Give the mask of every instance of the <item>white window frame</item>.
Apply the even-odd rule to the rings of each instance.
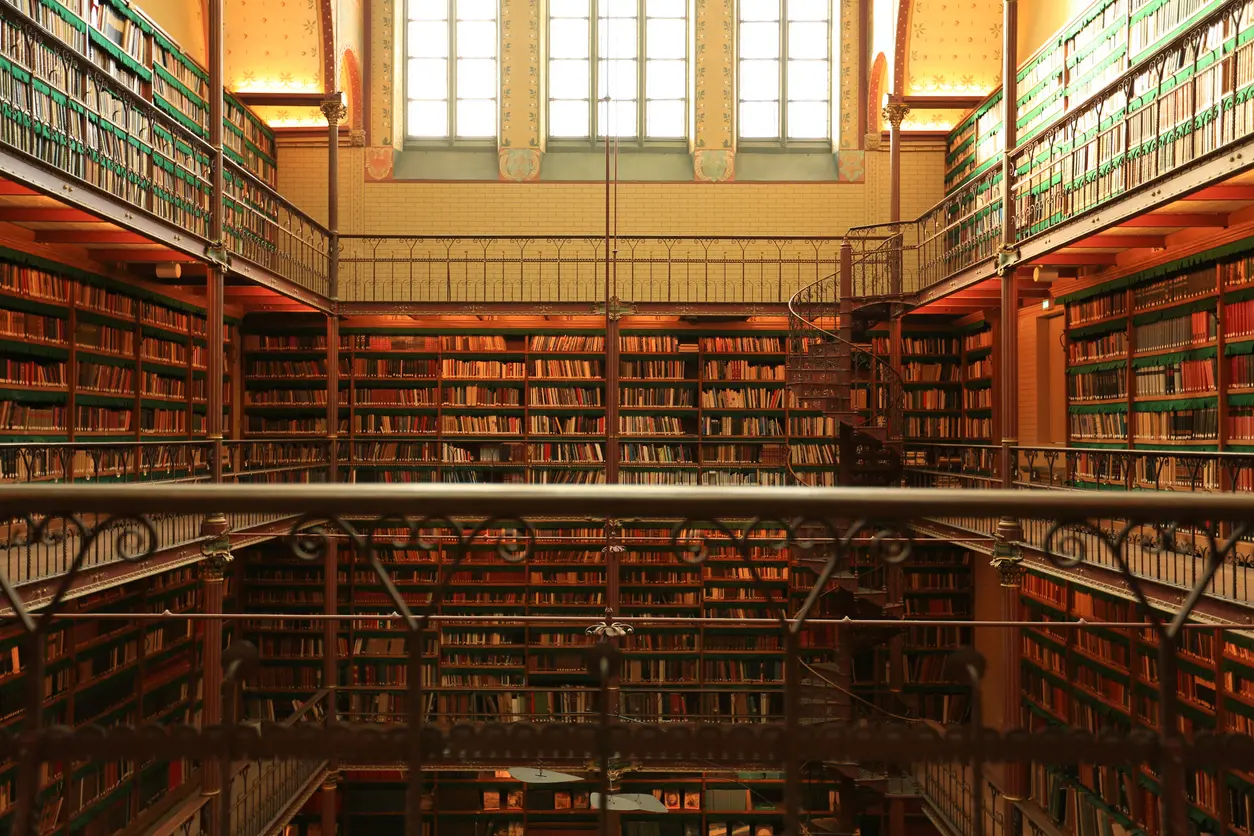
[[[736,138],[737,146],[761,149],[773,148],[806,150],[833,149],[837,138],[837,118],[836,114],[838,87],[838,45],[836,29],[839,23],[840,0],[828,0],[827,35],[827,126],[826,137],[789,138],[788,133],[788,47],[789,39],[788,0],[779,0],[779,60],[777,133],[775,137],[744,136],[741,130],[742,84],[741,26],[748,21],[743,20],[740,0],[736,4],[736,44],[735,53],[736,81],[735,88]]]
[[[404,139],[406,146],[429,147],[465,146],[470,147],[496,147],[501,131],[501,89],[500,76],[502,63],[500,29],[501,21],[501,3],[497,0],[494,20],[494,33],[496,78],[493,102],[495,113],[493,136],[458,136],[457,129],[458,81],[457,76],[457,12],[458,0],[447,0],[446,21],[447,25],[446,86],[444,99],[447,106],[447,132],[445,136],[418,135],[412,132],[409,115],[409,103],[418,99],[411,98],[409,64],[413,56],[410,34],[410,0],[398,0],[401,4],[404,48],[404,63],[401,70],[403,74],[404,106],[402,117],[404,124]]]

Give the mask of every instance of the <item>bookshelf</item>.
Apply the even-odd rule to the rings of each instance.
[[[611,379],[602,321],[571,317],[564,328],[522,317],[497,319],[487,327],[445,320],[408,324],[381,317],[349,318],[341,325],[339,432],[351,450],[355,482],[456,482],[582,484],[605,482],[607,467],[607,396]],[[630,317],[623,319],[616,379],[618,390],[619,481],[631,484],[786,484],[789,455],[794,469],[816,474],[820,483],[835,483],[835,421],[819,412],[799,408],[784,385],[784,323],[769,319],[721,328]],[[245,431],[249,438],[326,435],[325,327],[262,318],[244,328]]]
[[[1066,308],[1066,353],[1068,388],[1068,445],[1077,447],[1178,450],[1182,456],[1191,451],[1243,450],[1254,436],[1251,431],[1250,356],[1254,349],[1254,264],[1248,256],[1224,257],[1217,253],[1209,261],[1204,255],[1200,265],[1147,272],[1061,296]],[[1097,473],[1082,466],[1078,481],[1095,484],[1123,484],[1128,473]],[[1200,486],[1217,490],[1221,474],[1207,470]],[[1152,474],[1130,474],[1135,484],[1152,486]]]
[[[1018,100],[1015,107],[1018,143],[1024,143],[1131,69],[1146,63],[1160,45],[1175,37],[1205,14],[1211,6],[1197,0],[1098,0],[1088,6],[1020,65],[1017,75]],[[1002,131],[1002,93],[996,90],[949,134],[946,162],[945,191],[952,192],[999,164],[1004,146]],[[1226,31],[1206,42],[1199,60],[1204,63],[1238,32]],[[1144,106],[1141,89],[1128,107],[1130,112]],[[1162,114],[1167,124],[1154,126],[1165,132],[1176,123],[1174,117]],[[1096,132],[1098,125],[1085,125],[1085,140]],[[1049,151],[1033,163],[1048,162]],[[1134,136],[1134,146],[1142,142]]]
[[[1022,630],[1023,711],[1030,727],[1075,726],[1087,731],[1160,729],[1157,696],[1157,642],[1149,630],[1104,628],[1099,622],[1135,620],[1135,602],[1052,576],[1032,573],[1026,577],[1021,597],[1029,620],[1041,623]],[[1076,835],[1104,832],[1162,833],[1158,804],[1159,778],[1152,764],[1127,769],[1080,767],[1057,770],[1034,764],[1031,770],[1032,797],[1054,821]],[[1250,631],[1218,628],[1183,631],[1177,647],[1179,731],[1187,736],[1214,730],[1247,733],[1254,718],[1254,702],[1248,698],[1247,676],[1253,675]],[[1248,807],[1253,776],[1201,770],[1190,774],[1186,782],[1193,833],[1215,832],[1222,817],[1221,795],[1232,814],[1225,827],[1232,833],[1249,833],[1250,821],[1242,812]],[[1058,630],[1048,625],[1082,618],[1095,624],[1088,630]]]
[[[58,619],[49,630],[46,647],[44,722],[78,726],[91,723],[104,726],[196,722],[200,711],[199,638],[192,621],[139,621],[119,619]],[[191,773],[191,763],[111,761],[46,765],[41,777],[39,833],[80,833],[92,836],[114,832],[131,821],[136,813],[179,785]],[[186,566],[77,599],[66,605],[69,613],[188,612],[198,607],[199,585],[196,567]],[[25,673],[29,650],[19,628],[11,623],[0,629],[0,722],[11,731],[21,728],[26,706]],[[11,827],[17,777],[17,763],[10,761],[0,768],[0,832]]]
[[[127,284],[7,251],[0,254],[0,350],[0,438],[7,442],[32,442],[134,440],[190,440],[206,434],[208,397],[206,324],[203,309],[196,304],[152,291],[140,285]],[[228,319],[224,333],[223,427],[230,436],[234,414],[230,369],[237,319]]]

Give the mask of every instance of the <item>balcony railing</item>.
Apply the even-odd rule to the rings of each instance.
[[[1254,539],[1250,532],[1212,526],[1174,530],[1135,525],[1126,519],[1093,517],[1087,524],[1061,529],[1033,520],[1024,521],[1022,546],[1038,554],[1060,553],[1118,572],[1125,568],[1137,577],[1185,590],[1199,589],[1204,595],[1245,603],[1254,593]],[[1254,454],[1202,452],[1183,450],[1118,450],[1054,447],[1015,447],[1012,462],[1015,487],[1025,491],[1067,493],[1074,496],[1161,491],[1176,497],[1201,495],[1222,496],[1248,492],[1254,484]],[[912,444],[907,447],[905,485],[916,488],[983,490],[999,486],[998,446],[964,444]],[[993,540],[998,522],[974,515],[934,518],[950,526]]]
[[[1071,110],[1035,129],[1030,137],[1008,153],[1015,173],[1012,185],[1016,215],[1016,242],[1023,244],[1137,190],[1156,185],[1250,137],[1254,127],[1254,42],[1247,37],[1254,25],[1254,9],[1248,0],[1226,0],[1118,77],[1077,102]],[[999,249],[1002,227],[1002,167],[982,165],[975,175],[916,220],[854,228],[848,234],[855,247],[855,287],[876,283],[857,272],[881,273],[898,268],[905,292],[920,292],[979,265],[991,265]]]
[[[6,33],[0,53],[0,142],[63,177],[109,196],[153,219],[174,226],[184,238],[183,250],[202,256],[209,241],[213,166],[212,149],[200,135],[93,62],[70,43],[61,39],[10,3],[0,1],[0,22]],[[328,295],[329,233],[236,163],[227,161],[224,172],[226,249],[234,256],[311,292]]]
[[[298,784],[307,787],[324,760],[346,764],[402,764],[407,771],[409,827],[416,830],[421,818],[424,769],[465,769],[468,762],[488,769],[537,763],[586,771],[592,762],[607,776],[611,759],[645,763],[649,769],[763,769],[785,774],[781,817],[785,834],[801,834],[807,763],[912,765],[963,761],[979,776],[984,763],[1033,761],[1047,766],[1153,764],[1168,832],[1186,832],[1185,778],[1191,771],[1254,770],[1254,744],[1247,735],[1181,733],[1176,649],[1183,630],[1217,630],[1210,624],[1183,625],[1199,598],[1186,595],[1170,625],[1147,602],[1154,592],[1129,573],[1141,621],[1104,627],[1152,632],[1157,655],[1158,731],[1110,727],[1096,735],[1077,730],[1007,733],[958,726],[939,732],[922,724],[805,723],[800,637],[812,622],[857,627],[884,624],[813,617],[813,604],[830,580],[862,555],[894,566],[912,559],[915,527],[935,518],[1019,519],[1058,534],[1121,519],[1130,531],[1228,533],[1213,560],[1226,561],[1254,518],[1254,496],[1244,493],[1159,492],[677,488],[636,486],[518,487],[439,485],[343,489],[337,486],[137,485],[124,488],[102,485],[41,485],[0,487],[5,512],[23,520],[52,516],[115,517],[146,527],[150,515],[186,516],[210,509],[294,517],[288,540],[300,558],[320,561],[329,536],[349,537],[383,582],[411,665],[420,668],[422,648],[455,572],[443,572],[428,601],[405,597],[390,580],[383,554],[395,548],[424,549],[431,528],[459,532],[458,562],[486,537],[504,559],[526,559],[539,522],[557,513],[601,525],[612,519],[675,520],[671,546],[678,557],[698,565],[717,550],[733,554],[748,570],[747,586],[770,600],[772,586],[757,576],[755,555],[763,548],[799,549],[815,558],[816,576],[803,605],[762,625],[778,637],[784,662],[781,721],[742,724],[634,723],[616,717],[609,697],[617,656],[606,643],[593,646],[588,665],[597,699],[594,722],[493,722],[447,726],[426,722],[423,677],[409,677],[405,722],[364,727],[333,723],[320,732],[268,723],[152,733],[127,727],[42,730],[39,710],[23,728],[21,747],[8,729],[0,729],[0,751],[20,759],[22,780],[16,800],[18,821],[30,821],[41,762],[179,759],[232,764],[254,760],[305,761],[303,768],[276,767],[255,797],[292,799]],[[960,651],[948,662],[949,678],[978,692],[985,663],[972,651]],[[229,832],[247,833],[279,808],[267,801],[243,804]],[[1045,537],[1050,559],[1082,568],[1094,553],[1076,553],[1058,536]],[[57,617],[62,600],[49,601],[38,620],[16,599],[16,623],[38,635],[44,617]],[[31,705],[44,700],[42,676],[28,676]],[[979,793],[969,820],[984,822],[983,793]],[[1028,623],[967,623],[973,627],[1025,628]],[[1092,623],[1058,622],[1051,629],[1092,629]],[[975,699],[971,723],[982,728],[983,715]],[[169,615],[149,612],[133,617],[161,619]]]
[[[607,266],[612,273],[611,294],[626,303],[702,303],[785,304],[797,289],[837,271],[840,239],[836,237],[736,237],[630,236],[617,238],[608,265],[605,238],[596,236],[346,236],[341,237],[340,275],[341,299],[351,303],[598,303],[605,299]]]

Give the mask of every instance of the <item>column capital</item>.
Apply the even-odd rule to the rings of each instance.
[[[1016,544],[1017,538],[1013,532],[1017,529],[1020,537],[1023,534],[1017,520],[1004,519],[999,521],[992,557],[990,564],[1000,577],[1000,586],[1007,588],[1021,588],[1026,571],[1020,550]]]
[[[202,578],[208,581],[222,581],[226,566],[233,560],[229,535],[229,524],[224,515],[219,513],[207,515],[202,522],[201,534],[210,538],[201,545],[201,553],[204,558],[202,565]]]
[[[337,125],[345,119],[347,115],[347,107],[343,101],[338,91],[332,95],[321,103],[320,108],[321,111],[331,126]]]
[[[884,119],[888,121],[894,130],[898,130],[907,114],[911,111],[911,107],[901,100],[890,100],[884,107],[882,113]]]

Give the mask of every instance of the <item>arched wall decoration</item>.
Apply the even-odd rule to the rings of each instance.
[[[350,48],[345,48],[341,61],[340,86],[346,95],[348,111],[348,123],[352,132],[360,132],[364,130],[364,117],[362,103],[362,85],[360,64],[356,53]]]
[[[868,88],[867,113],[867,132],[877,135],[883,131],[882,101],[887,80],[888,66],[887,57],[881,52],[874,57],[870,73]]]
[[[894,59],[891,95],[896,98],[903,96],[905,91],[906,67],[909,51],[908,47],[910,27],[913,10],[913,0],[900,0],[897,17],[896,37],[894,48],[895,55]],[[873,109],[878,110],[880,106],[878,102],[873,105]]]

